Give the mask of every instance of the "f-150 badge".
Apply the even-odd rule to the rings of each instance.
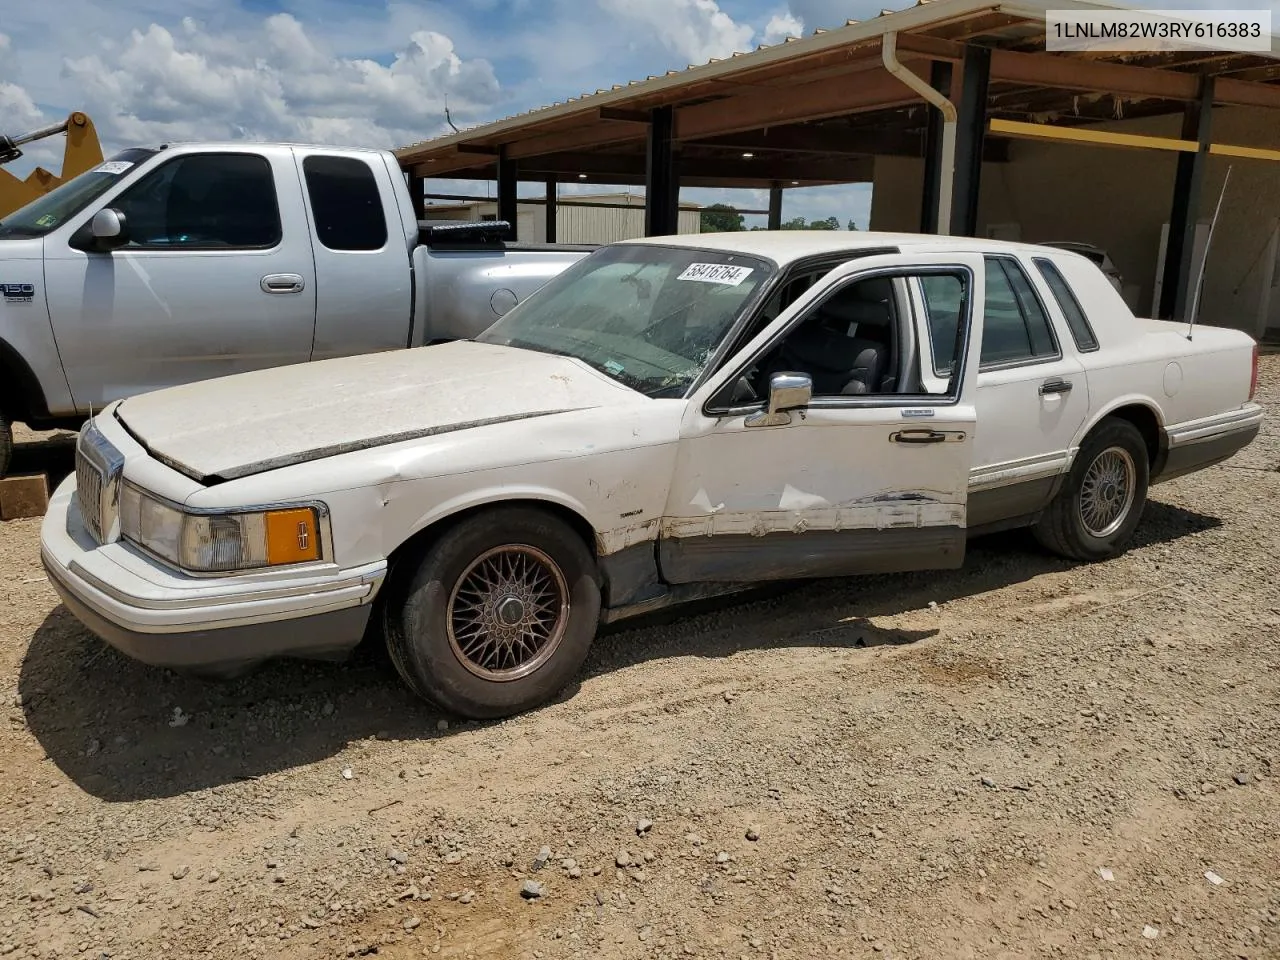
[[[34,299],[35,288],[33,284],[23,283],[0,283],[0,292],[5,302],[11,303],[30,302]]]

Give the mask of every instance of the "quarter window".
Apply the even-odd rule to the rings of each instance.
[[[307,156],[302,164],[318,238],[324,247],[333,250],[352,251],[379,250],[386,244],[388,234],[381,196],[373,171],[367,163],[354,157]]]
[[[959,277],[939,274],[923,276],[920,281],[929,326],[935,375],[948,376],[953,368],[958,347],[957,334],[964,304],[965,286]]]
[[[1035,258],[1034,262],[1063,313],[1077,347],[1082,353],[1098,349],[1099,344],[1085,313],[1069,284],[1052,261],[1042,258]]]
[[[273,177],[269,162],[260,155],[244,153],[194,154],[180,156],[153,171],[111,203],[124,214],[132,248],[181,249],[269,248],[280,242],[282,231]]]

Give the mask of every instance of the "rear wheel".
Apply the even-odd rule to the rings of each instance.
[[[1037,539],[1050,550],[1072,559],[1090,561],[1105,559],[1121,552],[1133,534],[1144,510],[1149,481],[1149,459],[1145,440],[1133,424],[1116,417],[1104,420],[1085,438],[1064,486],[1034,529]]]
[[[11,423],[4,415],[0,413],[0,478],[6,477],[11,461],[13,444]]]
[[[597,629],[601,599],[593,556],[576,532],[554,516],[532,507],[498,507],[466,519],[440,536],[386,607],[384,627],[389,655],[399,674],[417,694],[456,714],[476,719],[502,718],[543,704],[563,689],[580,668]]]

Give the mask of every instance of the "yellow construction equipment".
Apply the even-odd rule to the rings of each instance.
[[[21,145],[66,132],[61,175],[56,175],[38,166],[24,181],[0,168],[0,219],[104,161],[102,150],[93,121],[83,112],[73,112],[62,122],[15,137],[0,136],[0,164],[12,162],[22,156]]]

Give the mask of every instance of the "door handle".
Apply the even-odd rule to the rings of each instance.
[[[305,284],[304,279],[301,275],[285,273],[283,274],[272,274],[263,277],[260,282],[260,286],[263,292],[270,294],[278,294],[297,293],[303,291]]]
[[[890,435],[890,440],[895,443],[915,445],[948,442],[959,442],[965,439],[965,433],[959,431],[953,432],[924,429],[897,431]]]
[[[1041,396],[1045,396],[1068,393],[1072,390],[1073,386],[1072,382],[1065,380],[1058,379],[1046,381],[1039,387],[1039,392]]]

